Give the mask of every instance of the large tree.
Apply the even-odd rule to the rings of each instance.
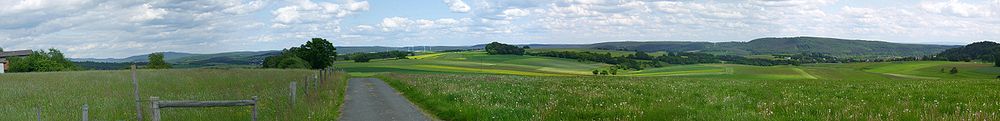
[[[167,69],[172,68],[170,64],[167,63],[164,59],[164,53],[151,53],[153,54],[148,55],[148,59],[149,63],[147,66],[147,68],[154,69]]]
[[[332,43],[331,43],[325,39],[319,38],[313,38],[302,45],[283,50],[281,55],[266,58],[263,67],[266,68],[301,68],[320,69],[328,67],[332,65],[337,55],[336,50]],[[303,62],[299,60],[304,60],[304,63],[308,65],[304,67],[296,64],[303,63]]]

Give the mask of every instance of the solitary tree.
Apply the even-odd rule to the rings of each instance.
[[[954,74],[953,75],[958,73],[958,71],[957,67],[953,67],[949,72],[950,74]]]
[[[610,73],[606,70],[603,70],[599,73],[602,75],[607,75]]]
[[[296,51],[296,48],[292,48],[292,50],[297,52],[297,56],[307,61],[311,64],[311,69],[320,69],[325,68],[332,65],[335,59],[334,59],[337,54],[334,45],[325,39],[321,38],[312,38],[310,42],[309,40],[306,44],[302,45]]]
[[[594,70],[591,72],[595,75],[597,75],[601,72],[598,70]]]
[[[147,68],[154,69],[168,69],[172,67],[169,64],[165,62],[164,57],[164,53],[153,53],[148,56],[149,63],[147,66]]]
[[[611,75],[617,75],[618,73],[618,69],[611,69],[610,72]]]

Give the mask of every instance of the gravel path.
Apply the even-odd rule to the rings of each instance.
[[[340,120],[343,121],[430,121],[431,119],[425,115],[415,106],[402,96],[395,90],[379,79],[371,78],[355,78],[350,79]]]

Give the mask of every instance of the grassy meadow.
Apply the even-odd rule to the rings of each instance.
[[[800,66],[753,66],[729,64],[668,65],[663,67],[628,71],[612,76],[594,76],[588,72],[595,69],[607,69],[612,65],[555,58],[530,56],[488,55],[481,52],[452,52],[420,55],[405,59],[378,60],[368,63],[339,62],[337,66],[350,72],[355,76],[373,76],[385,80],[413,102],[443,120],[697,120],[985,120],[1000,119],[1000,89],[1000,80],[995,79],[1000,69],[987,63],[930,61],[855,63],[835,64],[804,64]],[[960,72],[956,74],[941,72],[942,67],[947,69],[958,68]]]
[[[172,69],[168,70],[138,70],[138,77],[145,119],[150,120],[150,106],[149,97],[156,96],[163,100],[238,100],[249,99],[253,96],[259,96],[259,119],[266,120],[336,120],[346,87],[347,74],[342,72],[326,77],[328,81],[317,89],[310,89],[311,94],[306,95],[304,91],[306,87],[303,80],[320,72],[312,70],[285,70],[251,69],[218,70],[213,69]],[[14,73],[0,74],[0,103],[0,116],[5,120],[35,120],[35,107],[40,108],[42,120],[80,120],[82,105],[89,104],[89,116],[91,120],[135,120],[135,103],[133,97],[130,70],[113,71],[48,72],[44,73]],[[252,107],[220,107],[218,108],[167,108],[161,110],[162,120],[208,121],[229,120],[250,120]],[[289,105],[289,85],[291,81],[298,81],[298,98],[293,107]]]
[[[1000,94],[996,87],[1000,86],[1000,81],[988,79],[906,80],[759,80],[635,77],[551,77],[475,74],[383,74],[376,76],[384,79],[412,101],[443,120],[985,120],[1000,119]]]

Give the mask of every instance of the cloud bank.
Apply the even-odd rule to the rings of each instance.
[[[397,14],[402,12],[374,12],[378,9],[395,9],[379,6],[385,3],[361,0],[206,0],[192,1],[170,0],[130,1],[95,0],[7,0],[0,6],[0,31],[0,46],[7,50],[56,48],[64,50],[71,57],[121,57],[161,51],[173,51],[203,53],[251,50],[274,50],[296,45],[312,37],[328,38],[338,45],[372,45],[395,46],[430,45],[470,45],[496,41],[512,43],[587,43],[624,40],[687,40],[710,41],[744,41],[755,38],[781,36],[818,36],[881,40],[908,43],[967,43],[975,41],[1000,39],[1000,0],[935,0],[915,1],[905,0],[877,1],[798,0],[698,1],[626,0],[432,0],[420,1],[429,4],[439,4],[444,8],[429,8],[433,5],[416,5],[425,9],[441,9],[440,14],[425,15]],[[368,19],[355,16],[378,15],[386,17]],[[344,24],[345,20],[365,21]]]

